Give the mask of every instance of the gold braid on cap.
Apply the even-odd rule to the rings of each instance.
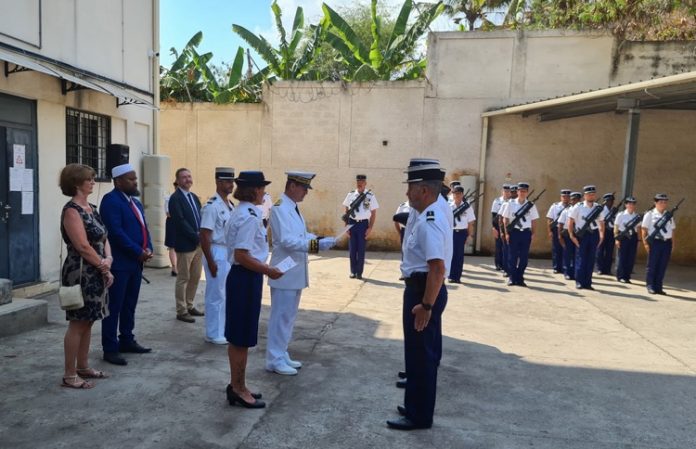
[[[288,180],[289,180],[305,185],[309,185],[311,181],[311,179],[308,179],[306,178],[293,175],[288,175]]]
[[[318,239],[311,239],[309,242],[309,247],[308,252],[312,254],[317,254],[319,251]]]

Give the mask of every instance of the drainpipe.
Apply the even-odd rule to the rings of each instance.
[[[485,195],[486,171],[486,164],[489,124],[489,117],[483,117],[480,152],[479,180],[479,184],[478,188],[479,194],[484,193],[484,195],[478,200],[477,205],[478,210],[476,224],[476,233],[475,252],[478,253],[481,248],[481,244],[484,212],[487,199]]]
[[[154,108],[152,112],[153,116],[152,132],[153,140],[152,154],[155,155],[159,153],[159,145],[160,141],[159,130],[160,132],[159,121],[160,96],[159,85],[159,77],[160,59],[159,55],[160,49],[160,28],[159,24],[160,18],[160,9],[159,0],[153,0],[152,15],[152,42],[153,46],[152,69],[153,97]]]

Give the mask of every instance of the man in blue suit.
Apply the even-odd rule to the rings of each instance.
[[[105,195],[100,204],[100,213],[108,231],[108,239],[112,249],[113,261],[111,269],[115,279],[109,290],[109,316],[102,321],[102,343],[105,361],[118,365],[126,365],[127,361],[120,353],[148,353],[152,349],[141,346],[135,339],[133,332],[135,321],[135,312],[141,284],[144,263],[152,257],[152,242],[148,229],[142,204],[134,197],[139,195],[135,170],[129,163],[113,167],[112,174],[114,189]]]

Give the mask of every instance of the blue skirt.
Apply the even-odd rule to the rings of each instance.
[[[257,342],[263,283],[263,275],[247,269],[240,265],[232,265],[226,281],[226,308],[225,337],[230,344],[240,347],[255,347]]]

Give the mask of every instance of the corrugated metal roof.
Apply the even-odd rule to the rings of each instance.
[[[605,112],[626,110],[630,107],[644,109],[652,108],[671,109],[696,109],[696,70],[652,79],[594,90],[573,93],[568,95],[539,100],[484,112],[481,117],[493,117],[503,115],[519,114],[524,116],[539,115],[539,121],[551,120]]]

